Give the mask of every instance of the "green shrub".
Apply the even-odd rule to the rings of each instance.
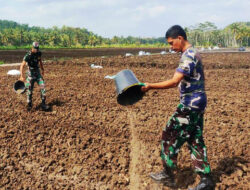
[[[0,61],[0,65],[4,64],[4,62],[2,61]]]

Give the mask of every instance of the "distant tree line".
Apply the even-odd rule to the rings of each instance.
[[[63,47],[67,48],[78,47],[86,47],[93,46],[91,47],[102,46],[106,47],[113,46],[131,46],[135,47],[143,45],[166,46],[164,37],[154,38],[144,38],[128,36],[129,37],[115,36],[111,38],[105,38],[91,32],[84,28],[79,28],[64,26],[60,28],[55,26],[51,28],[36,27],[36,26],[31,27],[27,24],[20,24],[14,21],[0,20],[0,46],[11,46],[18,47],[29,46],[34,41],[39,41],[40,44],[45,47]],[[195,46],[212,46],[219,45],[224,47],[249,46],[250,42],[250,22],[238,23],[234,23],[221,30],[216,27],[212,22],[205,22],[197,25],[185,28],[189,39]]]
[[[206,23],[200,23],[195,26],[192,26],[188,28],[184,28],[187,33],[189,41],[193,44],[197,46],[214,46],[216,45],[224,47],[231,47],[246,46],[250,46],[250,22],[241,22],[233,23],[224,28],[225,29],[220,30],[216,27],[214,23],[208,22],[204,22]]]
[[[0,46],[17,46],[17,47],[30,45],[34,41],[38,41],[41,45],[49,47],[74,47],[97,46],[122,45],[132,45],[149,44],[153,44],[157,43],[160,44],[164,44],[164,38],[141,38],[129,36],[125,38],[126,37],[121,37],[115,36],[111,39],[102,37],[91,32],[84,28],[77,28],[64,26],[60,28],[55,26],[51,28],[35,27],[30,27],[26,24],[19,24],[13,21],[0,20]]]

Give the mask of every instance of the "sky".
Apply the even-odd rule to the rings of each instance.
[[[208,21],[213,23],[220,29],[234,22],[243,22],[250,21],[250,0],[0,0],[0,20],[9,20],[17,22],[21,24],[27,24],[30,26],[38,26],[48,28],[55,26],[62,27],[63,25],[67,26],[85,28],[100,36],[110,38],[116,36],[153,37],[163,37],[167,29],[173,25],[178,24],[184,27],[189,27]]]

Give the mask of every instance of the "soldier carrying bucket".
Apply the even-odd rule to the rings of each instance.
[[[201,58],[198,51],[194,48],[192,46],[187,39],[186,33],[180,25],[173,25],[166,33],[166,39],[168,43],[175,52],[181,52],[182,54],[179,64],[172,78],[163,82],[153,83],[147,83],[141,88],[144,93],[151,89],[166,89],[175,87],[179,85],[180,95],[180,103],[177,107],[176,111],[168,121],[162,133],[161,150],[161,155],[163,166],[163,170],[159,172],[150,174],[150,177],[157,182],[161,182],[169,186],[175,186],[174,174],[177,164],[177,156],[180,149],[185,142],[187,142],[191,153],[191,158],[196,172],[200,175],[201,179],[200,183],[194,188],[192,190],[215,190],[215,184],[212,178],[211,173],[210,165],[208,161],[206,147],[203,138],[203,127],[204,113],[207,103],[207,99],[205,89],[205,80]]]
[[[30,111],[32,107],[32,97],[34,85],[36,81],[40,87],[41,91],[41,97],[42,101],[41,106],[44,111],[48,110],[50,108],[49,107],[46,103],[46,93],[44,80],[43,78],[44,74],[44,70],[43,63],[41,57],[42,53],[39,50],[39,43],[37,42],[33,42],[32,46],[31,51],[28,52],[24,57],[20,67],[20,71],[21,75],[20,80],[21,81],[25,82],[24,73],[23,74],[24,66],[26,65],[28,66],[28,70],[27,75],[25,86],[27,90],[27,110]]]

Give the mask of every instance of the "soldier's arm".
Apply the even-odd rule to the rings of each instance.
[[[21,81],[25,81],[25,78],[24,75],[25,77],[24,72],[24,66],[26,65],[26,61],[23,60],[20,66],[20,72],[21,74],[20,79]]]
[[[166,89],[176,87],[184,77],[184,74],[179,72],[175,72],[174,77],[173,75],[172,79],[165,81],[157,83],[145,83],[145,87],[144,85],[141,89],[145,92],[151,89]]]

